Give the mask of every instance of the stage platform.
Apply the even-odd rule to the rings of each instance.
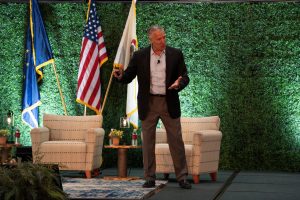
[[[171,174],[168,183],[163,187],[142,199],[159,200],[205,200],[300,200],[300,173],[272,172],[234,171],[219,171],[216,183],[212,182],[208,174],[204,174],[200,176],[200,184],[192,184],[192,190],[187,190],[181,189],[176,182],[175,176]],[[113,176],[117,176],[117,169],[113,168],[103,169],[101,174],[97,178]],[[128,168],[128,176],[139,177],[142,179],[143,173],[142,169],[134,169]],[[72,176],[79,177],[84,175],[82,174],[76,174],[61,172],[62,176]],[[159,173],[157,179],[162,179],[163,175]],[[192,177],[189,177],[189,181],[192,182]]]

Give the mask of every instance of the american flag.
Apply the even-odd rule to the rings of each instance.
[[[78,76],[78,80],[77,97],[76,101],[88,107],[93,110],[98,114],[100,113],[101,84],[100,81],[100,68],[104,62],[108,59],[100,22],[96,12],[96,6],[94,0],[90,0],[89,5],[88,15],[88,19],[87,23],[85,27],[80,56],[80,63]]]

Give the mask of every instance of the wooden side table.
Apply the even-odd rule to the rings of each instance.
[[[0,144],[1,157],[1,161],[0,161],[1,163],[5,163],[6,162],[8,158],[9,152],[10,151],[12,147],[17,147],[22,145],[20,144],[12,144],[9,143],[5,144]]]
[[[118,149],[118,178],[123,178],[127,179],[127,153],[128,149],[137,149],[141,148],[141,146],[123,145],[105,145],[104,148],[113,149]]]

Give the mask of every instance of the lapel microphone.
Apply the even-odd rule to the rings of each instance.
[[[157,61],[157,64],[161,63],[160,62],[159,58]]]

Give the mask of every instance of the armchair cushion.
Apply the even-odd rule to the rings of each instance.
[[[87,147],[86,143],[82,142],[70,141],[48,141],[43,143],[42,143],[40,147],[40,151],[43,152],[43,156],[42,161],[44,161],[47,163],[60,163],[60,166],[59,166],[61,170],[66,170],[70,169],[75,170],[86,170],[81,168],[86,165],[86,157],[87,153],[86,151]]]
[[[211,116],[209,117],[182,117],[181,120],[182,129],[185,130],[193,131],[204,130],[219,130],[220,126],[220,118],[217,116]]]
[[[45,114],[44,117],[43,122],[43,126],[48,128],[51,132],[50,136],[50,140],[72,140],[83,141],[85,140],[86,130],[87,130],[91,128],[101,128],[103,119],[102,116],[98,115],[88,116],[64,116],[48,114]]]

